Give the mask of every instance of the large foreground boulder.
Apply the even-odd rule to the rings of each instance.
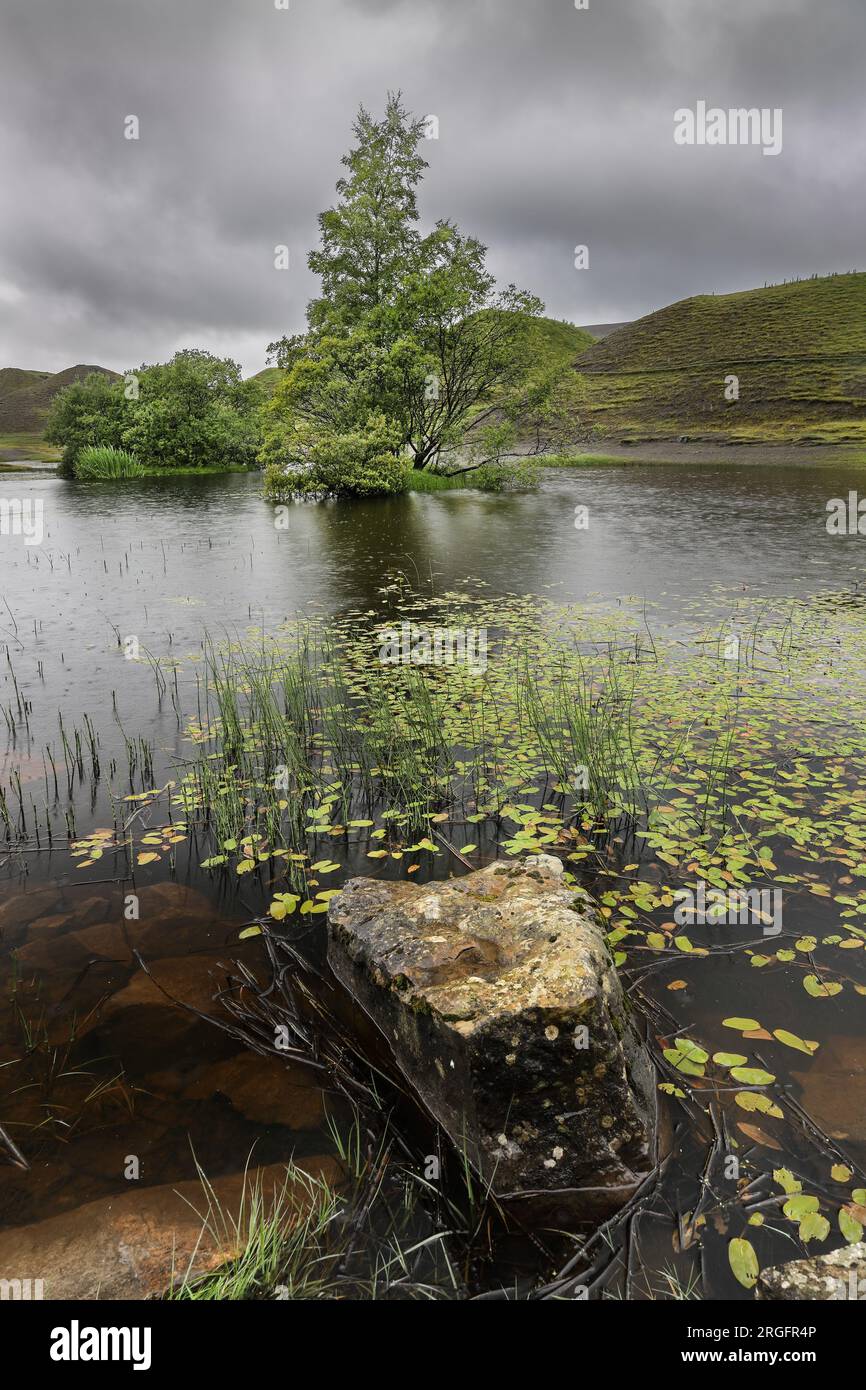
[[[760,1274],[757,1289],[758,1299],[777,1301],[858,1301],[866,1299],[866,1243],[860,1242],[826,1254],[812,1256],[765,1269]]]
[[[629,1014],[595,908],[588,896],[564,883],[562,863],[549,855],[514,863],[499,862],[460,878],[424,886],[355,878],[329,904],[329,960],[334,973],[386,1035],[400,1069],[434,1117],[501,1195],[616,1188],[621,1201],[652,1163],[655,1099],[652,1068]]]

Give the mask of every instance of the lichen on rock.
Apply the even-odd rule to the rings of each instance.
[[[334,973],[376,1023],[389,1042],[399,1068],[438,1123],[468,1155],[499,1194],[572,1190],[589,1186],[632,1188],[652,1164],[655,1107],[652,1068],[628,1010],[596,909],[588,895],[564,882],[562,862],[548,855],[516,862],[498,862],[460,878],[424,885],[355,878],[329,903],[329,959]]]

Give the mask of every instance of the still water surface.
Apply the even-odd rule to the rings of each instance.
[[[696,607],[725,616],[738,595],[776,599],[830,593],[857,601],[866,580],[866,538],[828,536],[825,504],[858,485],[864,475],[852,463],[798,452],[783,462],[642,464],[549,472],[536,493],[500,496],[465,493],[291,507],[281,530],[255,476],[140,480],[113,486],[74,483],[51,476],[0,475],[0,496],[42,503],[44,535],[39,545],[0,535],[0,703],[9,711],[0,735],[0,775],[14,813],[19,778],[24,809],[54,800],[43,755],[48,746],[61,761],[58,713],[68,731],[90,720],[99,740],[100,779],[80,779],[71,806],[76,837],[112,823],[116,801],[128,791],[126,740],[142,736],[154,747],[153,785],[162,785],[189,751],[183,737],[186,718],[195,714],[204,640],[245,639],[296,616],[379,612],[383,593],[398,581],[423,598],[471,590],[488,598],[536,595],[560,603],[638,601],[654,631],[686,632]],[[28,1157],[30,1172],[0,1166],[0,1226],[31,1222],[125,1190],[124,1162],[138,1154],[145,1185],[171,1184],[194,1176],[192,1151],[210,1177],[239,1171],[252,1147],[261,1163],[326,1152],[330,1146],[318,1093],[304,1074],[247,1053],[207,1023],[167,1006],[139,968],[138,949],[171,994],[204,1010],[236,959],[261,968],[260,943],[237,941],[239,928],[263,908],[255,896],[199,872],[195,848],[136,874],[141,920],[124,923],[125,884],[95,865],[81,873],[62,845],[44,846],[6,849],[0,902],[0,1120]],[[694,1020],[762,1009],[764,985],[734,956],[689,979]],[[862,1012],[847,995],[827,1034],[826,1089],[852,1078],[854,1106],[864,1104]],[[125,661],[122,643],[130,637],[177,674],[161,694],[148,661]],[[675,1207],[694,1207],[692,1152],[670,1190]],[[709,1262],[704,1296],[732,1296],[724,1261]],[[647,1232],[645,1259],[663,1269],[668,1245]],[[799,1089],[808,1059],[791,1057],[790,1085]],[[866,1157],[866,1126],[861,1118],[849,1140]],[[817,1039],[816,1022],[793,1019],[790,1025]],[[588,529],[574,526],[577,507],[589,508]],[[798,930],[815,926],[807,911]]]

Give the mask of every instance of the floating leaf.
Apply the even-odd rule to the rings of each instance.
[[[824,1241],[830,1233],[830,1224],[827,1218],[816,1212],[810,1212],[800,1224],[798,1233],[802,1242],[807,1243],[811,1240]]]
[[[853,1175],[850,1168],[843,1164],[834,1164],[831,1168],[831,1176],[834,1181],[841,1183],[847,1183]]]
[[[728,1027],[741,1032],[747,1032],[759,1029],[761,1025],[755,1019],[732,1017],[723,1020],[723,1026]]]
[[[665,1058],[684,1074],[702,1077],[705,1073],[705,1064],[708,1059],[708,1054],[688,1039],[677,1039],[675,1047],[663,1049]]]
[[[832,997],[840,993],[843,986],[837,982],[823,981],[812,973],[804,977],[803,983],[805,990],[814,998],[827,998]]]
[[[140,867],[160,859],[160,855],[155,852],[146,852],[138,854],[137,862]]]
[[[790,1197],[784,1204],[782,1209],[786,1217],[794,1221],[801,1221],[806,1215],[816,1213],[819,1209],[820,1203],[817,1197],[799,1193]]]
[[[803,1052],[807,1055],[813,1055],[819,1046],[818,1042],[808,1041],[800,1038],[787,1030],[781,1029],[774,1030],[773,1036],[780,1042],[787,1046]]]
[[[838,1222],[840,1230],[846,1241],[851,1244],[859,1243],[862,1239],[864,1229],[862,1223],[844,1206],[838,1213]]]
[[[763,1086],[772,1084],[776,1080],[775,1076],[762,1069],[746,1067],[736,1065],[731,1068],[731,1074],[735,1080],[745,1085]]]
[[[239,934],[238,940],[243,940],[257,936],[262,935],[262,929],[260,925],[255,925],[244,929]]]
[[[729,1241],[728,1252],[729,1264],[736,1279],[743,1287],[750,1290],[754,1287],[757,1281],[760,1269],[756,1253],[750,1242],[744,1238],[737,1238]]]
[[[284,920],[286,916],[294,913],[300,900],[298,895],[290,893],[277,894],[269,907],[269,914],[277,921]]]
[[[722,1052],[713,1053],[713,1062],[717,1065],[729,1068],[742,1065],[747,1061],[747,1057],[741,1054]]]
[[[795,1195],[802,1192],[802,1184],[793,1174],[788,1168],[782,1168],[773,1171],[773,1179],[777,1184],[781,1186],[784,1192],[789,1195]]]
[[[759,1092],[748,1091],[736,1092],[735,1102],[743,1109],[749,1112],[759,1112],[775,1118],[783,1118],[783,1112],[769,1097]]]

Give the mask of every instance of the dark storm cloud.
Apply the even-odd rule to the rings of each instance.
[[[316,239],[316,214],[330,202],[357,103],[379,109],[387,89],[401,87],[412,110],[438,115],[441,137],[425,146],[430,165],[422,199],[425,222],[447,215],[489,243],[495,273],[542,295],[550,313],[585,323],[632,317],[687,294],[734,289],[862,262],[864,212],[862,67],[866,21],[862,0],[593,0],[577,12],[572,0],[292,0],[288,13],[258,0],[0,0],[0,163],[4,208],[0,237],[0,364],[57,368],[82,359],[123,368],[194,343],[237,356],[249,370],[262,365],[267,341],[302,326],[305,303],[315,289],[304,259]],[[756,148],[678,148],[673,141],[673,112],[702,98],[717,106],[782,107],[785,147],[777,159]],[[123,118],[134,113],[141,121],[140,141],[123,139]],[[290,272],[272,267],[278,242],[291,248]],[[590,270],[574,270],[574,246],[590,246]]]

